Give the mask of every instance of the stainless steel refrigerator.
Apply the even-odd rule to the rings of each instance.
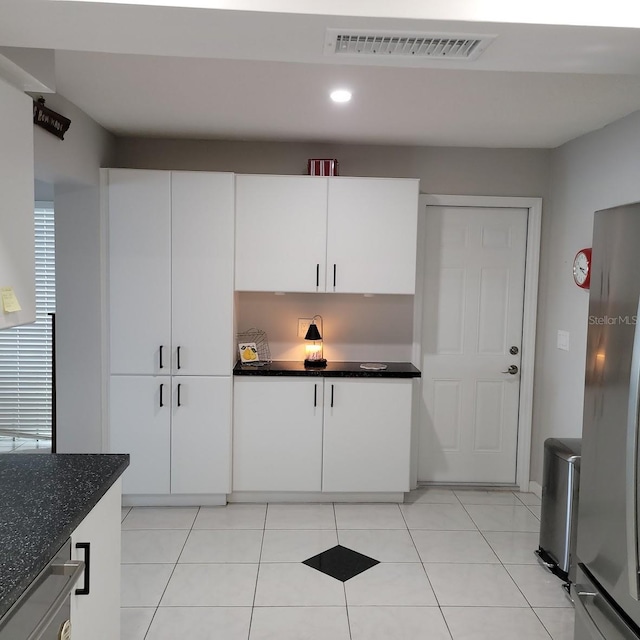
[[[640,325],[638,321],[640,293],[640,203],[596,212],[594,221],[589,310],[577,547],[577,571],[572,593],[576,611],[575,640],[622,640],[640,638],[640,603],[638,527],[639,517],[638,423],[640,386]]]

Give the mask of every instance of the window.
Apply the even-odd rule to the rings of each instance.
[[[55,244],[53,203],[36,203],[35,214],[35,266],[36,288],[36,323],[0,331],[0,436],[10,436],[18,438],[51,439],[52,424],[53,374],[52,367],[53,349],[52,318],[50,314],[55,313]]]

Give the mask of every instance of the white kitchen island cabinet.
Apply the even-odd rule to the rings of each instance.
[[[225,494],[230,490],[231,438],[231,372],[234,357],[233,302],[234,175],[229,173],[183,172],[113,169],[105,170],[106,190],[105,204],[109,232],[108,259],[109,266],[108,295],[110,350],[109,400],[110,450],[130,452],[131,464],[123,485],[125,495],[151,496]],[[142,498],[135,504],[146,504]]]
[[[303,176],[241,175],[236,178],[236,291],[322,292],[388,294],[415,294],[415,283],[419,181],[414,179]]]
[[[410,445],[413,379],[324,378],[317,376],[236,376],[234,382],[234,459],[233,492],[317,492],[334,493],[403,492],[410,490]]]
[[[72,551],[72,559],[86,561],[89,557],[89,571],[84,572],[76,586],[80,589],[87,588],[89,593],[80,594],[71,593],[71,613],[72,637],[76,640],[112,640],[120,637],[120,569],[121,547],[121,480],[117,480],[84,519],[71,535]]]
[[[235,378],[234,385],[233,485],[233,491],[321,491],[322,450],[323,379],[287,378]]]

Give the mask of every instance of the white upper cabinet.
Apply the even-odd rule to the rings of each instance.
[[[172,276],[171,296],[172,312],[172,373],[182,375],[229,375],[233,362],[233,237],[234,231],[233,208],[233,173],[173,172],[171,196],[172,210],[171,254]]]
[[[358,178],[341,177],[246,175],[236,177],[236,258],[235,289],[243,291],[262,291],[414,294],[415,290],[418,192],[419,181],[412,179]]]
[[[171,355],[171,172],[132,170],[110,170],[108,192],[109,222],[109,263],[111,372],[129,374],[169,374]]]
[[[111,374],[130,374],[230,375],[233,364],[233,173],[147,171],[143,170],[108,170],[109,247],[109,292]]]
[[[327,194],[327,178],[307,176],[237,175],[236,180],[236,253],[235,288],[240,291],[267,291],[312,292],[325,290]]]
[[[418,181],[413,179],[393,179],[336,177],[329,179],[327,241],[327,291],[345,293],[415,294],[418,199]]]
[[[11,288],[21,309],[9,310],[0,300],[0,329],[35,322],[35,268],[34,197],[34,163],[33,112],[32,99],[0,78],[0,118],[4,125],[0,130],[0,289]]]

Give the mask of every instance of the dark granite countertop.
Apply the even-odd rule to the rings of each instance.
[[[378,378],[414,378],[422,376],[420,371],[409,362],[384,362],[386,369],[380,370],[369,370],[360,368],[361,362],[329,362],[325,368],[305,368],[303,361],[273,361],[272,363],[261,366],[236,364],[232,373],[237,376],[311,376],[320,377],[355,377]]]
[[[47,564],[100,499],[129,465],[129,455],[123,454],[0,454],[0,619]]]

